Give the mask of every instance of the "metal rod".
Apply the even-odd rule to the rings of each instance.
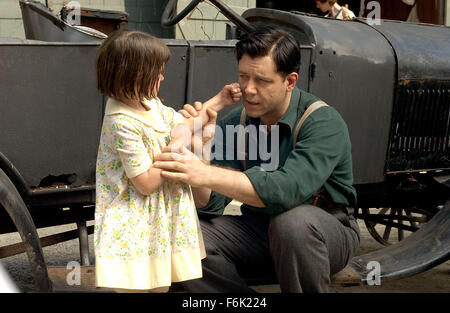
[[[77,229],[51,235],[40,238],[41,247],[45,247],[57,244],[63,242],[79,238],[79,233]],[[26,252],[26,245],[22,242],[9,245],[0,247],[0,259]],[[87,229],[88,234],[92,234],[94,230],[94,226],[88,226]]]
[[[186,102],[184,103],[193,103],[193,96],[194,80],[194,76],[195,54],[195,43],[194,43],[187,41],[188,45],[188,49],[187,66],[186,64],[187,72],[186,91],[185,96],[186,94]]]
[[[77,221],[77,225],[79,237],[79,243],[80,255],[81,265],[90,265],[89,250],[88,233],[86,225],[86,221]]]

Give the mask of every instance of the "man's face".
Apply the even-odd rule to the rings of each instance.
[[[277,72],[275,64],[271,56],[258,57],[252,58],[245,53],[239,62],[238,67],[239,82],[241,90],[243,94],[243,102],[247,115],[251,117],[261,118],[263,123],[272,122],[276,122],[282,116],[289,105],[290,93],[288,97],[288,91],[292,90],[288,79],[283,78],[281,74]]]

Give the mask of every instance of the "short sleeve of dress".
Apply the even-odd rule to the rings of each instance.
[[[160,107],[162,112],[161,112],[167,124],[169,125],[170,129],[173,129],[175,125],[182,123],[184,121],[184,117],[179,113],[177,112],[172,108],[161,104]]]
[[[113,128],[113,146],[118,153],[126,174],[128,178],[133,178],[147,171],[150,167],[153,161],[149,153],[148,149],[144,143],[142,130],[134,124],[129,121],[119,120],[114,123]]]
[[[172,109],[174,112],[173,118],[172,121],[172,127],[177,124],[179,124],[183,122],[184,121],[184,117],[179,113],[175,111]]]

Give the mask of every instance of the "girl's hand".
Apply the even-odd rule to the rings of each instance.
[[[206,108],[206,112],[208,120],[201,128],[193,131],[187,125],[182,123],[177,125],[172,129],[171,134],[172,138],[167,147],[166,146],[167,151],[178,151],[182,147],[189,147],[190,151],[194,151],[199,158],[209,160],[209,156],[211,148],[211,144],[215,134],[215,129],[217,118],[217,112],[209,108]]]
[[[225,106],[229,106],[235,104],[239,102],[242,96],[242,91],[241,93],[240,85],[237,83],[231,83],[233,84],[225,85],[224,87],[217,95],[219,103],[220,103]]]
[[[209,108],[206,109],[208,116],[208,122],[202,126],[202,129],[195,132],[192,136],[191,150],[199,159],[209,161],[210,157],[212,141],[214,139],[216,122],[217,118],[217,112]]]
[[[218,94],[206,102],[205,103],[207,106],[217,112],[221,110],[225,106],[229,106],[235,104],[239,102],[242,95],[239,83],[231,83],[233,84],[225,85],[224,87]],[[178,111],[184,118],[188,119],[192,117],[198,117],[200,112],[204,108],[204,104],[198,101],[194,101],[194,105],[185,104],[182,109]]]

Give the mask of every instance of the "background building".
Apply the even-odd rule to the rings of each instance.
[[[446,15],[446,20],[445,25],[450,26],[450,0],[447,0],[446,3],[446,8],[445,13],[446,11],[445,17]]]
[[[225,32],[227,20],[209,1],[201,2],[195,10],[174,27],[165,28],[160,25],[161,15],[168,0],[77,0],[82,7],[106,10],[123,11],[129,14],[128,28],[140,30],[153,34],[161,38],[179,38],[196,40],[225,39]],[[381,19],[388,19],[417,21],[450,26],[450,0],[378,0],[381,10]],[[292,10],[322,15],[322,13],[316,9],[314,0],[289,1],[257,0],[223,0],[227,5],[240,14],[250,8],[259,7],[272,8],[282,10]],[[12,37],[25,38],[20,7],[18,0],[0,0],[0,37]],[[337,0],[341,4],[347,4],[357,15],[365,17],[370,12],[366,6],[372,0]],[[67,0],[39,0],[42,4],[47,4],[57,16],[65,3],[71,2]],[[191,0],[178,0],[178,6],[177,11],[181,11]],[[407,4],[415,2],[415,6]]]
[[[211,4],[207,1],[200,3],[194,12],[179,23],[176,27],[166,28],[161,26],[160,22],[162,13],[168,0],[78,0],[81,7],[108,10],[123,11],[129,13],[128,29],[135,29],[151,33],[161,38],[167,38],[204,39],[225,39],[226,18]],[[18,0],[0,0],[0,37],[12,37],[25,38],[20,7]],[[241,13],[248,9],[256,6],[256,0],[225,0],[225,3],[237,12]],[[42,4],[47,4],[54,14],[58,15],[64,4],[70,2],[69,0],[39,0]],[[178,11],[182,10],[191,0],[178,0]]]

